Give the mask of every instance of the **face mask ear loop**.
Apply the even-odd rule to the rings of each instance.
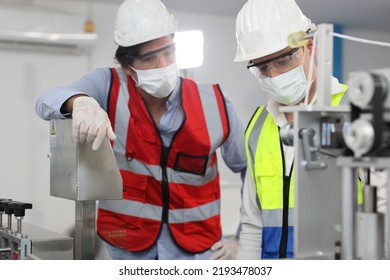
[[[138,76],[138,73],[136,69],[134,68],[129,64],[128,67],[130,69],[136,73],[137,73]],[[131,75],[130,75],[133,80],[134,81],[136,86],[140,85],[139,84],[137,80]]]
[[[310,61],[308,78],[308,82],[305,89],[305,96],[304,105],[308,105],[308,100],[310,89],[312,85],[313,68],[314,60],[314,54],[316,47],[317,35],[315,34],[313,41],[312,54],[311,52]],[[305,48],[306,50],[306,45]]]

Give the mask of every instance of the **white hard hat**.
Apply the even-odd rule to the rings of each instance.
[[[114,35],[114,39],[117,44],[124,47],[132,46],[159,38],[160,38],[173,33],[177,30],[177,22],[160,0],[125,0],[120,6],[117,12]]]
[[[287,40],[289,34],[300,31],[306,31],[310,28],[311,22],[302,12],[294,0],[248,0],[237,15],[236,24],[237,51],[234,61],[239,62],[247,61],[262,57],[279,51],[289,46]]]

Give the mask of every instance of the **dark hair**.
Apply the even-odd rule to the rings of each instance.
[[[134,58],[130,58],[132,57],[136,57],[140,55],[140,50],[142,46],[152,41],[156,40],[158,39],[156,39],[149,41],[145,42],[132,46],[127,47],[119,46],[118,47],[115,54],[115,58],[116,60],[121,66],[126,68],[134,62]],[[171,35],[173,39],[174,37],[174,33],[172,33]]]
[[[123,67],[126,67],[134,62],[134,59],[130,57],[135,57],[140,55],[140,50],[143,45],[147,43],[147,42],[140,44],[128,47],[118,46],[118,47],[115,54],[115,58],[118,63]]]

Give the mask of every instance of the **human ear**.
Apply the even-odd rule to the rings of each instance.
[[[306,49],[309,55],[311,55],[314,50],[314,54],[316,54],[316,49],[314,48],[314,44],[313,39],[310,39],[307,44],[306,47]]]

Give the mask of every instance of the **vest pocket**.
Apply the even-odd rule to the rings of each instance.
[[[205,175],[208,160],[208,156],[207,155],[203,156],[198,156],[190,155],[182,153],[178,152],[180,153],[177,153],[174,167],[175,172],[176,171],[184,172],[199,175]]]
[[[219,239],[215,239],[215,234],[216,235],[220,236],[221,225],[220,224],[220,217],[219,215],[211,218],[205,221],[188,222],[184,224],[184,233],[187,234],[197,234],[196,238],[198,239],[208,237],[208,238],[212,238],[216,240],[212,243],[214,243]]]
[[[281,189],[278,185],[278,180],[276,180],[277,172],[277,162],[276,158],[264,158],[260,161],[257,161],[255,168],[256,191],[262,207],[264,209],[275,209],[275,203],[279,203],[279,199],[274,198],[279,197]]]
[[[132,200],[136,201],[143,202],[145,201],[146,191],[148,179],[147,176],[143,175],[136,174],[132,174],[131,179],[125,180],[124,179],[123,186],[123,199]]]
[[[188,194],[183,195],[184,210],[184,232],[188,234],[194,233],[198,233],[208,231],[213,231],[220,227],[219,215],[220,211],[219,196],[219,192],[217,188],[212,186],[203,186],[198,193],[192,192],[191,194],[187,193]],[[195,188],[200,188],[198,187],[192,187]]]

